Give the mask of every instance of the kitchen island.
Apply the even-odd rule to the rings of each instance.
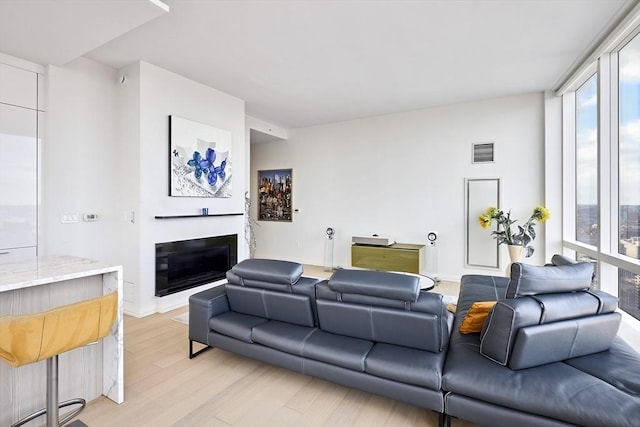
[[[111,333],[100,342],[61,354],[59,358],[59,401],[80,397],[89,401],[103,395],[117,403],[124,402],[123,366],[123,329],[122,294],[123,280],[122,267],[88,259],[62,255],[60,256],[38,257],[17,261],[0,261],[0,316],[26,314],[43,311],[64,305],[118,291],[118,314]],[[40,362],[15,368],[0,362],[0,425],[8,425],[20,418],[46,406],[46,362]]]

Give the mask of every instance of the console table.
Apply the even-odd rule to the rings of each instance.
[[[352,266],[377,270],[396,271],[420,274],[425,270],[425,245],[415,244],[397,243],[389,246],[378,246],[354,244],[351,248],[351,252]]]
[[[117,320],[111,334],[95,345],[90,345],[62,354],[59,363],[60,401],[75,397],[83,397],[89,402],[102,394],[117,403],[124,402],[124,383],[122,305],[122,267],[91,260],[69,256],[50,256],[18,261],[0,262],[0,315],[17,315],[43,311],[59,306],[102,295],[117,290],[119,298]],[[45,361],[16,368],[0,362],[0,383],[2,387],[0,403],[0,425],[5,426],[24,415],[45,407]]]

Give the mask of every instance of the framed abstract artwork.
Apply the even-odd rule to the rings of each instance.
[[[170,173],[169,186],[169,195],[177,197],[211,197],[226,198],[231,197],[232,165],[230,154],[231,150],[231,133],[225,130],[172,115],[169,119],[169,139],[170,143],[169,162]]]
[[[269,221],[279,221],[292,222],[292,169],[280,169],[276,170],[262,170],[258,171],[258,220]]]

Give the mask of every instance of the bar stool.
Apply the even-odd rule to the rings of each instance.
[[[78,302],[35,314],[0,316],[0,358],[13,367],[18,367],[46,359],[47,377],[46,407],[14,423],[11,427],[18,427],[42,415],[47,414],[47,427],[62,426],[83,410],[86,404],[85,399],[78,398],[58,403],[58,354],[89,344],[103,338],[109,334],[116,318],[118,299],[117,291],[104,296]],[[72,405],[82,405],[58,421],[59,408]]]

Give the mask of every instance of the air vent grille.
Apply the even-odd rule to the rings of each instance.
[[[472,163],[490,163],[494,162],[494,142],[489,142],[487,143],[473,143],[473,158]]]

